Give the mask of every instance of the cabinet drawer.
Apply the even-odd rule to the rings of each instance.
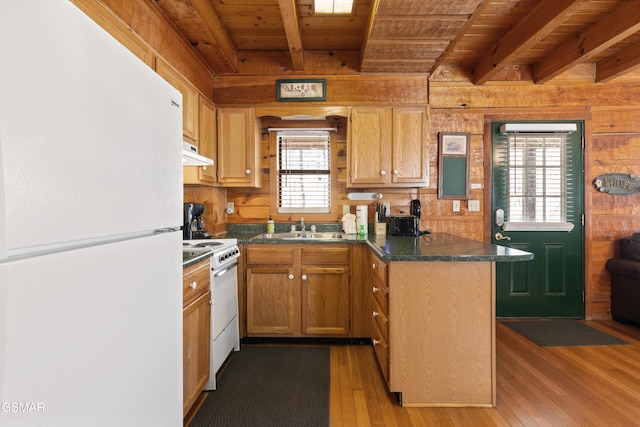
[[[383,339],[382,334],[379,329],[376,321],[372,317],[370,320],[370,332],[372,340],[374,351],[385,380],[385,382],[389,383],[389,348],[387,342]]]
[[[342,264],[347,265],[350,261],[350,251],[349,247],[334,247],[336,246],[329,247],[323,246],[319,247],[314,245],[313,247],[302,247],[302,264],[312,264],[316,265],[321,264]]]
[[[208,291],[210,287],[210,262],[207,260],[185,269],[183,275],[183,304],[185,307],[200,296]]]
[[[251,246],[247,248],[246,260],[247,264],[287,265],[294,265],[294,254],[295,248],[289,247],[278,247],[278,245],[260,245],[259,247]]]
[[[388,319],[385,313],[379,306],[374,299],[372,303],[372,311],[371,316],[377,325],[383,339],[387,342],[389,341],[388,336]]]
[[[388,314],[389,310],[388,305],[388,295],[389,293],[386,287],[382,285],[378,279],[374,278],[371,282],[371,291],[373,295],[374,299],[385,314]]]
[[[387,285],[387,264],[380,259],[376,255],[372,254],[371,259],[371,271],[373,275],[379,279],[382,284],[386,287]]]

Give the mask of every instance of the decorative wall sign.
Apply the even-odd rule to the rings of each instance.
[[[279,79],[276,81],[277,101],[326,101],[326,79]]]
[[[627,195],[640,193],[640,177],[633,174],[615,173],[608,173],[596,177],[593,183],[595,187],[598,191],[613,195]]]
[[[438,199],[462,199],[467,200],[469,197],[469,171],[470,167],[469,163],[469,133],[446,133],[440,132],[439,137]]]

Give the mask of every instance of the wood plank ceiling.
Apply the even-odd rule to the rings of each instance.
[[[580,63],[595,64],[594,82],[606,82],[640,67],[640,0],[355,0],[353,14],[343,16],[314,15],[313,0],[152,0],[216,75],[279,75],[383,73],[435,74],[442,65],[455,65],[471,69],[473,83],[483,84],[510,67],[528,65],[532,70],[535,83],[545,83]]]

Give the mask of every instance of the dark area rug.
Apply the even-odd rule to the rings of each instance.
[[[189,427],[241,427],[267,426],[281,427],[290,426],[329,427],[330,359],[329,347],[243,345],[240,351],[234,354],[222,371],[217,384],[217,391],[210,392]]]
[[[623,345],[628,343],[617,338],[585,324],[579,320],[561,319],[543,319],[541,320],[513,321],[503,321],[501,322],[531,341],[542,347],[553,346],[585,346],[608,345]]]

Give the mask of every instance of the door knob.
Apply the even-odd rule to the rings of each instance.
[[[504,236],[500,233],[496,233],[495,235],[495,239],[498,240],[511,240],[511,237],[507,236]]]

